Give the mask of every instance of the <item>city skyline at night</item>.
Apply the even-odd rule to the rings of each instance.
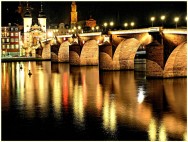
[[[161,26],[161,18],[160,20],[161,15],[167,16],[164,22],[164,26],[170,27],[174,27],[175,25],[174,21],[174,17],[178,16],[180,19],[178,23],[179,27],[186,27],[186,22],[185,18],[187,15],[187,1],[170,1],[172,2],[166,1],[165,2],[157,1],[153,2],[149,1],[145,2],[141,1],[132,1],[134,2],[126,1],[117,1],[119,2],[112,1],[106,2],[108,1],[97,2],[99,1],[90,1],[92,2],[84,1],[76,1],[78,16],[78,21],[83,21],[87,20],[91,17],[97,21],[97,25],[101,26],[104,22],[108,22],[112,21],[115,23],[114,26],[123,26],[124,22],[131,23],[133,20],[135,23],[135,27],[146,27],[151,26],[151,22],[150,18],[155,15],[155,20],[152,26]],[[71,5],[72,1],[54,1],[56,2],[48,1],[42,1],[43,10],[46,15],[47,19],[47,25],[55,24],[59,25],[61,23],[70,24],[70,19]],[[20,2],[9,2],[1,1],[2,15],[2,26],[6,26],[14,18],[14,14]],[[31,5],[31,12],[34,17],[37,17],[37,15],[40,10],[41,6],[41,2],[37,1],[28,1],[30,7]],[[26,2],[21,1],[21,4],[26,6]]]

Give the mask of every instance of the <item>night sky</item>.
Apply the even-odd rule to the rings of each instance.
[[[154,22],[154,26],[161,26],[160,16],[165,14],[166,18],[165,27],[172,27],[175,25],[174,20],[175,15],[180,17],[179,26],[186,26],[185,18],[187,14],[187,1],[168,1],[164,2],[160,1],[156,2],[152,1],[131,1],[133,2],[127,1],[93,1],[89,2],[85,1],[76,1],[77,7],[78,17],[78,21],[88,20],[90,16],[97,21],[97,25],[101,26],[105,22],[114,21],[116,26],[123,26],[124,23],[127,22],[129,23],[133,21],[135,22],[135,27],[147,27],[151,26],[150,16],[156,16],[156,21]],[[70,22],[71,1],[42,1],[43,9],[47,17],[47,26],[51,24],[57,24],[62,23],[69,24]],[[10,22],[12,23],[15,18],[14,14],[16,9],[20,2],[9,2],[1,1],[1,8],[2,14],[1,18],[2,26],[6,26]],[[30,0],[29,4],[32,8],[32,15],[36,18],[40,9],[41,2],[31,1]],[[20,1],[25,7],[27,2]]]

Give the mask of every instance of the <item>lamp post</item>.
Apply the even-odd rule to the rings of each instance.
[[[128,23],[124,23],[124,27],[127,28],[128,27]]]
[[[176,28],[177,28],[177,24],[179,20],[179,17],[175,17],[174,20],[176,24]]]
[[[106,28],[108,25],[105,21],[104,25],[105,29],[105,33],[106,32]]]
[[[151,17],[152,25],[153,28],[153,22],[155,21],[155,17]]]
[[[163,15],[161,17],[162,22],[162,26],[163,28],[163,23],[166,17]]]
[[[96,29],[98,33],[99,27],[100,26],[96,26]]]
[[[135,23],[133,22],[130,23],[130,24],[132,28],[134,27]]]
[[[110,27],[112,28],[114,26],[114,22],[110,22]]]
[[[92,31],[94,32],[94,27],[92,27]]]
[[[81,33],[81,26],[78,26],[78,33]]]

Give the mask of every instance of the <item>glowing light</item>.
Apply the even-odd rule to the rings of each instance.
[[[127,27],[128,27],[128,23],[124,23],[124,26]]]
[[[116,115],[116,109],[115,105],[114,100],[110,100],[109,93],[107,92],[105,92],[104,96],[104,100],[103,115],[103,123],[104,127],[106,130],[110,130],[111,133],[112,131],[112,133],[116,131],[116,122],[117,124]]]
[[[82,126],[84,121],[84,107],[83,100],[83,96],[82,92],[83,90],[82,86],[78,86],[77,82],[74,86],[73,101],[74,115],[74,119],[78,124]]]
[[[174,20],[176,22],[180,21],[179,20],[179,17],[175,17]]]
[[[114,22],[110,22],[110,26],[113,26],[114,24]]]
[[[133,23],[132,21],[130,25],[133,27],[135,25],[134,21]]]
[[[165,20],[166,17],[163,15],[161,16],[161,20]]]
[[[106,27],[109,25],[105,22],[104,25]]]
[[[159,141],[169,141],[167,139],[167,135],[165,126],[162,124],[161,125],[159,129]]]
[[[60,118],[61,116],[60,117],[61,109],[61,89],[60,85],[61,79],[59,76],[60,75],[54,74],[52,77],[55,79],[52,79],[56,81],[53,81],[53,89],[54,87],[53,92],[53,105],[55,113],[56,118]]]
[[[139,88],[138,93],[138,98],[137,99],[138,103],[142,103],[144,101],[145,95],[144,96],[145,90],[144,92],[143,88]]]
[[[150,19],[152,22],[152,28],[153,26],[153,22],[155,21],[155,17],[151,17],[151,19]]]
[[[151,119],[150,123],[149,124],[148,133],[150,142],[151,141],[155,141],[157,137],[157,127],[155,119]]]
[[[78,26],[79,31],[81,28],[81,26]]]
[[[155,17],[151,17],[151,21],[155,21]]]
[[[50,31],[47,33],[48,37],[53,37],[53,33],[54,32]]]
[[[176,24],[176,28],[177,28],[177,24],[179,20],[179,17],[175,17],[174,20]]]

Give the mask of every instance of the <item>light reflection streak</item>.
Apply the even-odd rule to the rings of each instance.
[[[40,107],[41,116],[43,117],[47,115],[47,110],[48,96],[45,91],[46,89],[44,88],[47,88],[48,83],[48,79],[45,78],[45,75],[43,71],[42,70],[38,70],[38,82],[37,86],[38,94],[38,101],[40,106],[39,109]]]
[[[144,93],[145,94],[144,88],[143,90],[143,87],[139,87],[141,88],[138,88],[138,95],[137,100],[139,104],[143,102],[145,97]]]
[[[2,89],[1,87],[3,93],[2,94],[2,101],[3,99],[2,104],[3,107],[1,108],[4,110],[8,110],[10,105],[10,100],[9,102],[10,96],[9,91],[10,93],[10,87],[9,82],[10,84],[10,78],[9,80],[10,75],[9,73],[10,69],[8,69],[9,67],[7,63],[2,63],[2,71],[3,73],[1,74],[2,80],[1,79],[2,83],[1,85]]]
[[[109,93],[106,91],[105,90],[104,96],[104,100],[103,115],[103,125],[105,129],[105,130],[109,131],[108,130],[113,133],[116,131],[117,120],[116,119],[116,110],[115,103],[113,99],[111,101],[110,98]]]
[[[73,101],[73,105],[74,113],[75,117],[74,118],[77,124],[78,123],[81,127],[84,123],[84,107],[83,100],[83,96],[82,92],[83,90],[82,86],[78,86],[78,81],[76,84],[75,82],[74,88]]]
[[[159,128],[159,141],[167,141],[167,136],[166,129],[163,123],[162,123]]]
[[[25,80],[25,76],[23,68],[22,70],[19,70],[20,75],[19,80],[19,82],[20,86],[19,84],[20,91],[20,95],[19,99],[20,105],[23,105],[24,103],[24,94],[25,88],[24,90]]]
[[[60,118],[61,106],[61,83],[60,85],[61,80],[59,79],[61,79],[58,74],[53,74],[53,78],[52,76],[53,80],[53,84],[52,89],[53,87],[53,92],[52,97],[53,95],[53,105],[55,113],[55,116],[58,118]]]
[[[96,98],[96,107],[99,112],[101,111],[102,107],[103,100],[102,99],[102,89],[100,85],[101,84],[97,84]]]
[[[150,141],[156,141],[157,137],[157,128],[156,121],[153,117],[150,121],[148,130],[149,138]]]

